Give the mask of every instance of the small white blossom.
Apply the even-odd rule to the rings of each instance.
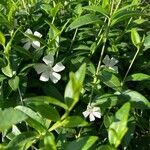
[[[108,66],[108,68],[113,70],[117,72],[118,72],[118,68],[119,67],[115,66],[118,62],[118,60],[117,60],[113,57],[110,59],[108,55],[106,55],[102,62],[104,63],[107,68]]]
[[[60,62],[56,63],[55,66],[53,66],[54,62],[54,57],[51,55],[47,55],[43,57],[43,59],[44,63],[41,63],[35,64],[34,69],[38,72],[36,73],[41,74],[40,79],[40,80],[45,82],[49,80],[50,78],[53,83],[57,83],[61,78],[61,75],[57,72],[60,72],[65,69],[65,66]]]
[[[23,40],[22,38],[22,43],[25,43],[23,47],[24,48],[27,50],[29,50],[31,46],[35,48],[35,49],[40,48],[40,42],[36,40],[32,40],[28,38],[24,38]],[[32,29],[27,29],[25,32],[25,33],[33,35],[40,38],[42,37],[42,33],[41,35],[40,33],[36,31],[34,33],[30,30]]]
[[[90,121],[94,121],[95,119],[95,117],[100,118],[101,118],[101,114],[100,109],[99,107],[94,107],[90,105],[88,105],[86,111],[83,112],[83,114],[85,118],[89,116]]]

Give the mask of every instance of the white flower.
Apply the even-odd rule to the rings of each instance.
[[[118,68],[119,67],[115,66],[118,62],[118,60],[117,60],[113,57],[112,56],[111,60],[107,54],[103,60],[103,62],[107,68],[108,66],[108,68],[113,70],[117,72],[118,72]]]
[[[88,105],[86,111],[83,112],[83,114],[85,118],[89,116],[90,121],[94,121],[95,119],[95,117],[100,118],[101,118],[101,114],[100,109],[99,107],[94,107],[90,105]]]
[[[56,63],[56,64],[53,68],[54,61],[54,57],[51,55],[47,55],[43,57],[43,60],[45,63],[46,64],[42,63],[35,64],[34,69],[38,72],[36,73],[41,74],[40,79],[41,81],[45,81],[45,82],[49,80],[50,79],[51,79],[53,83],[57,83],[61,78],[61,75],[56,72],[60,72],[65,69],[65,66],[60,62]]]
[[[23,40],[22,38],[22,43],[25,43],[23,47],[24,48],[27,50],[29,50],[31,46],[32,45],[35,49],[40,48],[40,42],[36,40],[32,40],[28,38],[24,38]],[[38,33],[40,32],[35,31],[34,33],[29,29],[28,28],[25,32],[25,33],[33,35],[40,38],[42,37],[42,34]]]

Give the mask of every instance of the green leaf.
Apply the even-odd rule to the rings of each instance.
[[[118,23],[124,20],[130,19],[130,18],[134,17],[138,17],[145,14],[141,14],[143,13],[140,11],[134,11],[120,10],[121,11],[117,11],[113,16],[112,19],[111,26],[113,26]]]
[[[134,107],[140,109],[149,109],[150,107],[150,102],[141,94],[136,91],[128,90],[125,91],[117,97],[119,98],[119,99],[123,101],[127,101],[131,102],[133,108]]]
[[[99,17],[95,15],[91,14],[87,14],[83,16],[81,16],[76,19],[70,24],[68,28],[71,30],[74,29],[78,28],[82,26],[94,23],[102,23]]]
[[[132,43],[133,43],[135,47],[139,48],[139,44],[141,43],[141,40],[139,35],[136,29],[134,28],[132,28],[131,31],[131,37]]]
[[[107,113],[104,117],[104,124],[107,129],[111,124],[113,122],[114,118],[113,116],[108,116]]]
[[[64,97],[65,97],[65,101],[68,106],[70,112],[72,109],[78,101],[79,100],[79,96],[81,91],[83,82],[84,80],[86,68],[86,66],[84,63],[78,70],[75,74],[71,72],[70,75],[70,79],[66,87]]]
[[[102,108],[111,108],[117,104],[118,103],[118,99],[117,95],[111,94],[105,94],[99,97],[96,97],[94,101],[93,106],[100,106]]]
[[[116,113],[115,115],[115,119],[110,126],[108,132],[109,143],[112,145],[116,146],[114,147],[117,148],[120,144],[122,139],[125,135],[128,129],[127,127],[128,117],[130,109],[130,103],[125,103]]]
[[[9,81],[8,82],[13,91],[16,91],[18,89],[19,85],[19,78],[20,77],[16,76],[13,78],[9,79]]]
[[[58,111],[56,110],[57,109],[47,104],[42,104],[38,103],[36,104],[32,103],[34,104],[30,103],[29,106],[41,114],[42,116],[43,117],[53,121],[57,121],[61,119],[60,118]]]
[[[55,86],[48,84],[44,84],[42,87],[44,94],[46,94],[48,96],[52,97],[61,101],[65,101],[64,100],[63,96]]]
[[[144,42],[145,49],[146,49],[150,48],[150,34],[147,34],[149,35],[145,37]]]
[[[38,135],[34,132],[30,131],[31,132],[25,132],[18,135],[14,138],[13,138],[12,142],[11,140],[7,146],[7,150],[12,150],[16,149],[21,150],[23,149],[26,150],[34,143],[37,136]]]
[[[7,66],[2,68],[2,72],[7,76],[11,78],[13,75],[13,71],[10,64],[9,62]]]
[[[59,106],[65,109],[69,109],[68,108],[65,104],[58,100],[52,97],[46,96],[35,96],[37,97],[33,97],[25,98],[23,101],[28,104],[31,103],[49,103],[54,105]]]
[[[71,142],[65,146],[64,146],[63,150],[89,150],[92,145],[98,140],[98,137],[96,136],[86,136],[88,137],[83,137]]]
[[[71,116],[67,117],[64,121],[63,119],[62,124],[63,127],[68,127],[66,128],[70,127],[68,128],[79,127],[88,126],[88,124],[84,119],[79,116]]]
[[[0,43],[4,48],[5,46],[5,40],[6,42],[4,34],[1,32],[0,33]]]
[[[136,119],[135,121],[134,117],[131,117],[128,122],[128,130],[122,141],[122,144],[125,150],[127,148],[131,140],[134,136],[135,127],[136,123]]]
[[[118,150],[113,147],[109,145],[103,145],[99,147],[95,150]]]
[[[145,74],[141,73],[137,73],[133,74],[127,77],[126,80],[127,81],[139,81],[150,80],[150,75]]]
[[[39,114],[35,112],[31,109],[27,107],[23,106],[16,106],[15,109],[19,110],[24,113],[29,117],[27,121],[29,125],[36,129],[37,131],[41,133],[44,132],[45,132],[46,127],[45,126],[44,118],[42,118]]]
[[[0,74],[0,82],[1,82],[7,78],[5,76]]]
[[[108,13],[104,10],[106,9],[104,9],[99,5],[91,5],[89,6],[83,7],[83,9],[94,11],[98,12],[102,14],[106,17],[108,17]]]
[[[107,69],[103,69],[100,74],[100,76],[99,76],[101,81],[109,87],[117,91],[121,91],[122,90],[121,85],[121,83],[118,77],[112,72]]]
[[[57,150],[54,136],[52,133],[49,133],[45,135],[44,140],[44,150]]]
[[[0,132],[10,128],[13,124],[16,124],[27,119],[28,118],[27,115],[20,111],[12,108],[7,108],[9,109],[0,110],[0,123],[1,121],[0,126]]]

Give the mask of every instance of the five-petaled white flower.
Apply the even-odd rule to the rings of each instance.
[[[108,66],[108,68],[113,70],[117,72],[118,72],[118,68],[119,67],[115,66],[118,62],[118,60],[117,60],[113,57],[112,56],[111,60],[107,54],[103,60],[103,62],[107,68]]]
[[[49,80],[50,78],[53,83],[57,83],[61,78],[61,75],[57,73],[60,72],[65,69],[65,67],[61,62],[55,63],[57,64],[53,67],[54,62],[54,58],[53,55],[47,55],[43,57],[43,62],[44,60],[45,64],[43,63],[38,63],[34,65],[34,69],[36,70],[38,74],[41,74],[40,79],[41,81],[45,81],[45,82]]]
[[[86,111],[83,112],[83,114],[85,118],[89,116],[90,121],[94,121],[95,119],[95,117],[100,118],[101,118],[101,112],[99,107],[94,107],[89,104],[87,107]]]
[[[27,50],[29,50],[32,45],[35,49],[40,48],[40,42],[36,40],[32,40],[28,38],[24,38],[23,40],[22,38],[22,43],[25,43],[23,47],[24,48]],[[32,29],[28,29],[24,32],[27,34],[30,34],[40,38],[42,37],[42,34],[36,31],[34,33],[30,30]]]

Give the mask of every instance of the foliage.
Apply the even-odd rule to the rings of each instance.
[[[118,150],[150,149],[150,103],[149,99],[150,81],[150,62],[149,58],[150,42],[150,30],[149,26],[150,4],[148,1],[136,0],[1,0],[0,3],[0,116],[1,150],[38,150]]]

